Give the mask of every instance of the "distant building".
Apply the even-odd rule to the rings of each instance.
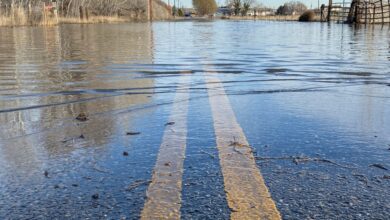
[[[249,16],[268,16],[275,15],[275,11],[274,9],[266,8],[252,8],[254,9],[250,9],[247,14]]]
[[[233,15],[233,9],[227,6],[222,6],[224,7],[219,7],[216,13],[217,16],[229,16]]]

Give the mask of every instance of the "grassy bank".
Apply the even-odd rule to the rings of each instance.
[[[257,17],[251,16],[234,16],[224,17],[221,19],[239,20],[258,20],[277,21],[298,21],[299,19],[299,15],[271,15],[269,16],[255,16]]]
[[[41,25],[50,26],[65,23],[112,23],[139,20],[146,20],[147,17],[146,12],[146,0],[85,0],[81,1],[67,0],[57,0],[57,2],[51,3],[46,3],[49,1],[37,0],[0,0],[0,26],[36,26]],[[155,12],[158,16],[161,10]],[[162,7],[162,6],[159,5],[155,8]]]
[[[45,19],[40,21],[29,21],[28,19],[17,17],[18,18],[12,17],[0,16],[0,26],[6,27],[29,26],[53,26],[61,24],[82,24],[105,23],[117,23],[135,21],[140,20],[138,19],[129,18],[114,16],[93,16],[88,19],[83,19],[72,17],[62,17]]]

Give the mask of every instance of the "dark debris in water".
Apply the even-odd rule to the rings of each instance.
[[[130,154],[128,152],[124,151],[123,154],[123,156],[128,156]]]
[[[273,160],[290,160],[295,164],[297,165],[310,162],[317,162],[331,164],[340,167],[348,169],[352,169],[356,167],[354,167],[345,165],[343,165],[331,160],[322,158],[316,158],[318,157],[313,158],[305,156],[292,156],[274,157],[265,157],[255,156],[255,159],[258,160],[266,161]]]
[[[47,177],[49,177],[49,173],[46,169],[44,172],[44,176]]]
[[[175,122],[169,122],[164,125],[166,126],[170,126],[175,124]]]
[[[130,136],[139,135],[142,133],[140,132],[127,132],[126,135]]]
[[[289,70],[285,68],[269,68],[264,70],[266,71],[266,72],[271,74],[275,74],[287,72]]]
[[[100,194],[96,193],[92,195],[92,199],[96,200],[99,199],[99,195]]]
[[[88,118],[87,114],[83,113],[80,113],[75,119],[79,121],[84,122],[88,120]]]
[[[368,167],[373,167],[378,168],[384,170],[388,170],[384,165],[380,164],[372,164]]]

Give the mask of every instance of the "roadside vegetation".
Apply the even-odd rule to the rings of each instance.
[[[58,0],[54,2],[46,0],[0,0],[0,26],[40,25],[54,25],[60,23],[85,23],[108,22],[114,22],[128,20],[142,20],[147,18],[146,12],[147,10],[147,0]]]
[[[297,1],[292,1],[288,2],[283,5],[279,6],[279,7],[276,12],[276,14],[281,15],[299,15],[306,11],[308,9],[306,5],[301,2]]]
[[[233,11],[235,16],[246,16],[251,7],[252,6],[257,2],[254,0],[228,0],[227,2],[229,7],[233,8]]]
[[[302,22],[311,22],[315,20],[316,16],[316,15],[312,10],[308,10],[306,11],[299,17],[299,21]]]
[[[218,7],[215,1],[216,0],[193,0],[192,2],[194,7],[198,14],[199,15],[203,16],[208,15],[212,15],[217,11]]]
[[[234,19],[238,20],[245,19],[273,20],[288,21],[298,21],[300,16],[304,13],[306,13],[302,16],[302,20],[312,21],[318,19],[314,11],[308,11],[306,5],[299,1],[290,1],[285,3],[277,8],[277,10],[267,7],[258,0],[226,0],[226,6],[222,7],[220,13],[223,19]]]

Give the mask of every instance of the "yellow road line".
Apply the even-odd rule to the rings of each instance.
[[[223,176],[228,205],[232,211],[231,214],[231,219],[235,220],[254,219],[282,219],[278,211],[274,202],[271,197],[263,178],[255,162],[251,147],[249,145],[242,129],[238,123],[222,84],[218,77],[206,76],[209,99],[213,116],[216,139]]]
[[[141,215],[141,219],[180,219],[181,196],[182,186],[183,164],[185,156],[187,133],[187,118],[189,94],[188,84],[190,77],[188,76],[182,76],[178,90],[175,95],[175,99],[169,121],[175,123],[166,126],[162,143],[159,152],[153,174],[152,181],[147,190],[147,200],[143,208]]]

